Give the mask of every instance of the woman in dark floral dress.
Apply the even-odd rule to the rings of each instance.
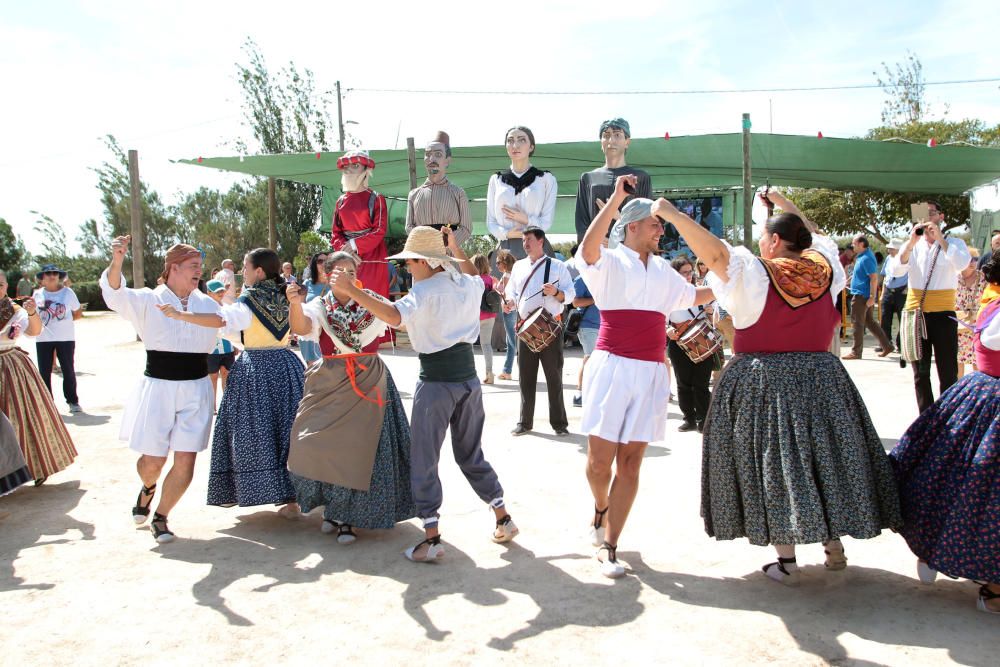
[[[983,266],[988,284],[972,335],[978,370],[964,377],[949,389],[913,423],[890,454],[899,480],[904,526],[901,532],[918,560],[918,577],[925,583],[933,583],[938,572],[988,583],[981,585],[977,604],[980,611],[1000,614],[1000,262],[996,256]]]
[[[692,249],[710,266],[709,282],[721,306],[732,315],[735,327],[734,354],[713,393],[704,431],[702,482],[702,513],[707,534],[721,540],[747,537],[752,545],[774,545],[779,559],[762,567],[768,577],[787,585],[796,585],[800,577],[795,551],[796,544],[823,543],[827,569],[840,570],[847,566],[840,537],[873,538],[886,528],[897,529],[901,523],[897,490],[890,464],[861,397],[841,362],[828,351],[838,316],[833,297],[843,289],[846,279],[834,245],[784,197],[773,192],[768,198],[784,212],[767,220],[760,241],[761,258],[754,257],[747,249],[729,247],[681,213],[669,217]]]
[[[293,427],[288,466],[301,510],[306,513],[319,506],[324,506],[323,533],[337,532],[338,543],[349,544],[357,538],[353,528],[386,529],[417,515],[410,488],[410,429],[398,392],[389,371],[377,353],[378,343],[387,326],[335,288],[302,307],[302,297],[290,289],[292,331],[306,340],[318,340],[324,359],[307,369],[304,394]],[[331,280],[343,271],[355,275],[358,261],[349,253],[337,252],[328,256],[325,269]],[[376,293],[366,290],[373,297],[383,299]]]

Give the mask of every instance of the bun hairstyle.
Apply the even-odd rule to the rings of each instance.
[[[996,285],[1000,285],[1000,253],[994,252],[985,263],[982,270],[986,280],[990,283]]]
[[[799,252],[808,249],[812,244],[812,235],[799,216],[791,213],[780,213],[769,218],[765,224],[765,229],[768,234],[777,234],[780,239],[786,243],[789,250]]]
[[[247,256],[252,266],[261,269],[265,275],[265,280],[272,280],[280,287],[284,285],[285,281],[281,274],[281,260],[274,250],[267,248],[258,248],[249,252]]]

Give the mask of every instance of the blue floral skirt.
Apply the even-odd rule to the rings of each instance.
[[[949,389],[911,425],[890,455],[898,479],[904,523],[902,533],[913,553],[933,568],[948,575],[1000,583],[1000,414],[1000,379],[977,371],[964,377]]]
[[[207,504],[223,506],[251,506],[294,502],[295,496],[287,468],[291,429],[303,390],[304,376],[302,363],[294,353],[285,348],[271,349],[248,349],[239,355],[230,372],[214,427]]]
[[[415,517],[417,513],[410,488],[410,427],[397,389],[389,371],[382,428],[376,451],[369,491],[362,491],[305,478],[289,472],[302,511],[307,513],[318,506],[324,506],[324,519],[367,529],[391,529],[396,523]]]
[[[704,429],[702,484],[702,513],[707,534],[723,540],[745,537],[754,545],[815,543],[841,537],[872,538],[886,528],[896,529],[902,524],[896,485],[890,463],[862,399],[841,361],[830,353],[790,353],[737,355],[726,367],[713,394]]]

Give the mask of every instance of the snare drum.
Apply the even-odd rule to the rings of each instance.
[[[559,341],[562,333],[561,323],[542,306],[531,313],[519,326],[517,332],[517,337],[526,344],[533,353],[540,353],[555,341]]]
[[[720,331],[716,329],[704,318],[695,319],[676,342],[694,363],[700,363],[710,358],[721,349],[724,342],[724,338]]]

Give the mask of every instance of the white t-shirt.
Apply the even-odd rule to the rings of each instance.
[[[438,352],[463,342],[472,343],[479,339],[479,317],[481,300],[486,286],[480,277],[463,274],[451,275],[445,272],[438,272],[429,278],[415,282],[407,295],[392,304],[398,310],[414,351],[425,354]]]
[[[71,288],[64,287],[54,293],[43,289],[36,290],[33,297],[37,305],[44,329],[36,339],[36,342],[52,342],[75,341],[75,328],[73,318],[73,312],[80,310],[81,305],[75,293]]]

